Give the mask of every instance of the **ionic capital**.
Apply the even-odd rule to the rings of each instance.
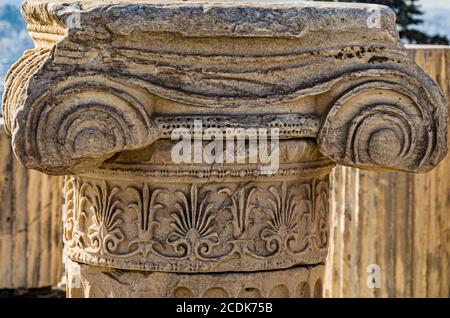
[[[341,164],[371,169],[389,169],[421,172],[431,170],[447,153],[447,102],[436,84],[411,60],[396,34],[394,13],[386,7],[350,4],[270,3],[247,3],[231,2],[220,3],[172,1],[168,2],[148,1],[136,3],[129,1],[57,1],[33,0],[24,2],[22,10],[36,48],[25,53],[8,74],[3,102],[5,123],[13,138],[13,147],[21,162],[28,167],[54,174],[80,173],[91,170],[118,153],[144,148],[159,139],[168,138],[172,130],[181,125],[189,125],[192,119],[199,118],[218,128],[230,126],[259,127],[279,127],[286,138],[316,138],[322,154]]]

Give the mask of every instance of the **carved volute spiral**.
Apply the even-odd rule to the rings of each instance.
[[[422,172],[432,169],[447,153],[447,148],[444,134],[440,130],[445,129],[447,121],[447,113],[445,107],[435,107],[442,105],[442,101],[436,100],[439,96],[428,94],[412,78],[407,81],[370,81],[356,86],[346,92],[334,102],[325,119],[318,138],[321,152],[335,161],[342,164],[371,169],[387,169]]]
[[[27,123],[26,129],[15,129],[13,121],[12,130],[17,132],[13,136],[13,143],[16,153],[26,166],[51,173],[59,174],[63,172],[70,172],[74,173],[80,170],[79,165],[84,171],[97,166],[117,152],[141,147],[152,140],[152,124],[144,104],[134,89],[127,90],[122,86],[98,76],[94,77],[90,76],[64,80],[56,83],[50,90],[43,91],[40,96],[33,96],[33,103],[25,104],[16,110],[16,120],[22,120]],[[9,103],[5,103],[7,117],[10,113],[8,107]]]

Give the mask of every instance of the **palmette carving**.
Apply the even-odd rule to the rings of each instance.
[[[134,192],[138,198],[137,203],[132,203],[128,206],[135,210],[138,220],[136,223],[138,232],[138,237],[129,244],[130,249],[136,244],[140,253],[145,257],[153,250],[152,246],[155,242],[153,241],[154,229],[161,225],[155,218],[156,211],[164,207],[165,206],[157,202],[157,197],[164,190],[160,189],[150,190],[148,184],[144,183],[142,190],[134,187],[129,187],[128,189]]]
[[[175,195],[181,200],[175,206],[178,211],[171,214],[173,220],[170,224],[175,230],[168,236],[167,241],[177,251],[182,251],[182,256],[192,260],[202,260],[207,261],[212,248],[220,243],[219,237],[215,231],[213,224],[215,216],[213,211],[213,204],[208,202],[208,196],[207,192],[202,200],[198,198],[199,194],[196,184],[193,184],[190,191],[190,196],[186,196],[183,192],[176,192]]]
[[[82,208],[87,198],[84,195],[87,185],[85,184],[80,185],[81,181],[80,178],[70,176],[65,179],[65,205],[64,210],[65,214],[64,227],[64,236],[63,234],[64,244],[68,247],[72,247],[85,248],[86,235],[83,231],[86,214]]]
[[[324,248],[328,246],[328,227],[329,205],[329,186],[328,182],[319,181],[318,183],[314,182],[313,185],[313,192],[314,198],[312,201],[313,205],[312,212],[313,210],[312,221],[316,227],[316,231],[319,235],[314,236],[315,247],[319,249]]]
[[[120,207],[121,202],[116,196],[119,191],[119,187],[114,187],[110,190],[106,181],[102,181],[101,185],[87,183],[87,189],[92,190],[87,195],[87,200],[90,204],[91,225],[87,228],[87,233],[91,243],[87,250],[89,253],[112,254],[117,248],[119,243],[125,239],[124,235],[120,225],[123,221],[120,216],[124,212]]]
[[[119,268],[185,272],[226,271],[238,269],[248,271],[289,267],[296,264],[313,264],[324,261],[327,247],[326,234],[327,212],[322,211],[323,204],[318,185],[328,186],[328,178],[323,176],[289,181],[265,182],[237,181],[226,185],[202,183],[179,183],[175,186],[168,183],[161,186],[158,182],[135,184],[123,187],[118,180],[110,179],[101,181],[85,176],[79,178],[86,200],[81,213],[75,213],[73,203],[68,203],[69,211],[66,215],[68,224],[81,223],[85,226],[79,229],[80,235],[86,239],[86,246],[66,245],[67,255],[73,260],[91,264]],[[72,226],[67,226],[65,236],[72,234]],[[83,222],[79,222],[75,217],[82,218]]]
[[[257,189],[253,186],[249,186],[243,183],[233,192],[230,188],[223,188],[218,191],[218,193],[223,193],[227,195],[230,202],[222,209],[229,209],[233,217],[231,221],[229,221],[233,229],[233,238],[237,240],[242,238],[250,222],[250,214],[256,206],[251,204],[252,200],[254,194]]]
[[[294,203],[292,189],[288,190],[285,182],[283,182],[281,186],[281,191],[274,187],[269,187],[269,191],[274,197],[266,199],[270,202],[271,208],[264,212],[269,213],[269,225],[262,231],[261,236],[266,243],[266,247],[268,251],[275,254],[284,251],[288,253],[292,253],[291,242],[296,239],[296,234],[298,234],[298,226],[296,204]]]

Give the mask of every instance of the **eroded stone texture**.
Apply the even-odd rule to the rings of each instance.
[[[276,175],[265,176],[249,165],[232,165],[212,167],[208,165],[170,164],[170,155],[165,149],[171,149],[171,142],[157,142],[145,151],[154,154],[134,165],[129,159],[139,155],[123,154],[92,173],[69,177],[66,182],[66,216],[65,237],[67,255],[73,260],[94,265],[104,265],[116,268],[181,272],[253,271],[284,268],[299,264],[316,264],[325,262],[328,243],[328,176],[333,166],[331,162],[319,154],[314,143],[303,141],[285,141],[280,147],[281,167]]]
[[[284,284],[288,274],[303,275],[295,265],[322,266],[328,245],[328,177],[334,162],[356,167],[421,172],[431,170],[447,153],[447,102],[438,87],[409,57],[395,31],[395,14],[388,7],[356,4],[276,2],[146,1],[52,1],[34,0],[23,3],[23,13],[36,46],[14,65],[7,77],[3,106],[8,131],[12,133],[15,153],[25,166],[48,173],[68,175],[65,232],[67,254],[75,262],[82,263],[80,277],[90,286],[100,285],[108,295],[116,286],[109,273],[119,268],[123,270],[124,286],[129,285],[122,295],[150,295],[131,291],[141,276],[151,275],[148,285],[154,280],[171,281],[175,275],[167,272],[198,273],[188,277],[198,289],[193,295],[200,296],[209,288],[224,288],[212,282],[228,275],[253,281],[262,276],[274,277],[261,295],[267,297],[279,278],[283,286],[275,290],[296,295],[292,286]],[[175,164],[169,155],[175,143],[169,139],[176,128],[185,127],[192,133],[195,120],[200,120],[205,128],[216,128],[223,136],[228,128],[278,128],[280,135],[279,169],[272,175],[261,174],[261,164],[237,163],[203,163]],[[151,291],[151,296],[170,295],[174,290]],[[252,272],[248,273],[222,274],[229,271]],[[86,289],[81,295],[94,296]],[[259,272],[288,268],[279,272]],[[237,289],[228,295],[239,295]]]
[[[172,115],[232,115],[235,122],[247,114],[258,116],[251,123],[258,124],[264,114],[276,116],[292,113],[310,114],[324,121],[321,129],[311,134],[318,139],[322,152],[342,164],[419,171],[429,170],[446,154],[447,109],[445,100],[437,86],[410,58],[398,38],[395,28],[395,14],[386,7],[350,4],[264,3],[157,1],[79,1],[70,6],[67,1],[47,1],[38,0],[24,2],[23,13],[37,47],[27,53],[12,69],[7,80],[3,106],[8,130],[13,133],[13,147],[20,160],[28,167],[52,173],[82,172],[97,166],[117,152],[141,148],[164,136],[163,122]],[[311,132],[292,133],[292,137],[310,137]],[[378,13],[379,24],[372,25],[369,18]],[[302,126],[298,118],[292,118],[295,125]],[[388,140],[383,146],[379,139]]]
[[[293,297],[298,298],[322,297],[324,265],[309,267],[295,267],[290,269],[249,273],[198,274],[194,275],[158,272],[128,271],[108,269],[103,267],[91,266],[68,261],[66,276],[68,284],[68,297],[75,298],[100,298],[111,297],[122,298],[153,297],[176,298],[204,297],[209,298],[260,298],[264,297],[279,298]]]

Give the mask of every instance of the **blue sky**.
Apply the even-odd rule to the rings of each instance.
[[[450,9],[450,0],[421,0],[420,2],[423,8],[424,9],[434,7],[443,7],[449,9]]]

